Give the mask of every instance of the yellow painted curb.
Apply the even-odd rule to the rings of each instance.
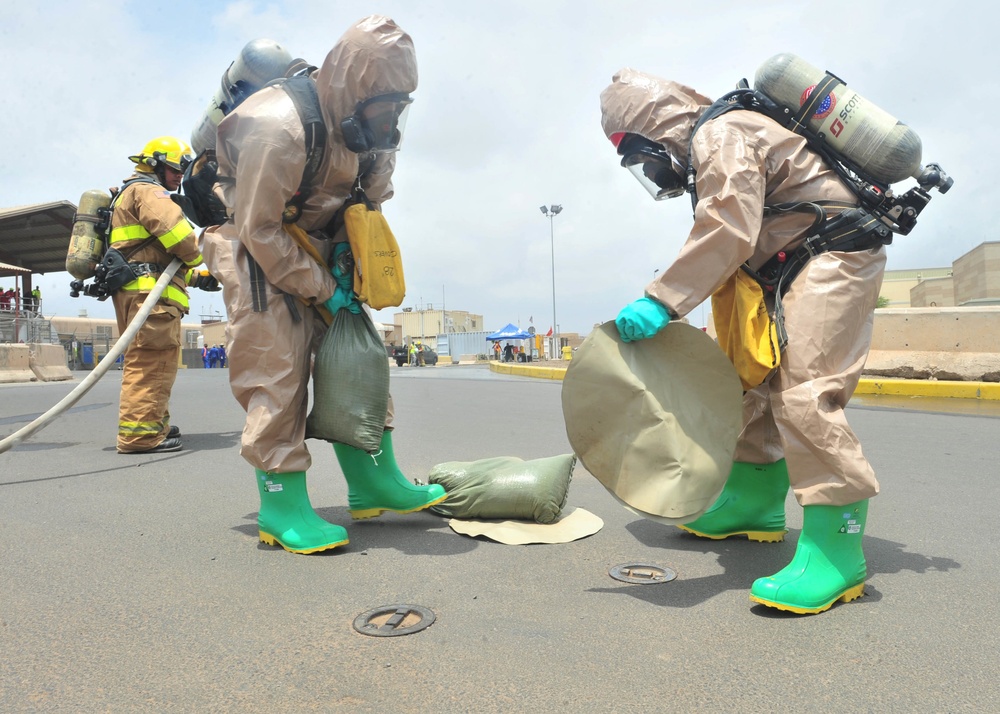
[[[989,400],[1000,400],[1000,383],[986,382],[974,382],[939,380],[875,379],[861,379],[854,394],[863,395],[886,395],[976,399]]]
[[[861,379],[854,393],[860,395],[883,395],[1000,400],[1000,383],[935,380],[884,379]],[[490,362],[489,366],[492,371],[503,374],[553,380],[563,380],[567,367],[542,367],[525,364],[515,364]]]
[[[563,380],[566,371],[566,367],[542,367],[526,364],[520,365],[505,363],[490,362],[489,366],[491,371],[504,374],[542,379],[559,380]]]

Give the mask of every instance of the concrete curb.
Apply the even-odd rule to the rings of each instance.
[[[861,395],[883,395],[973,399],[988,400],[1000,400],[1000,383],[965,381],[897,379],[889,378],[862,378],[854,394]],[[525,364],[521,365],[490,362],[489,366],[491,371],[504,374],[542,379],[563,380],[567,367],[543,367]]]

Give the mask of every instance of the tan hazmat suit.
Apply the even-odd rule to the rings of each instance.
[[[164,440],[169,430],[169,399],[176,376],[181,348],[181,322],[189,307],[185,283],[187,269],[181,266],[124,354],[117,443],[118,451],[127,453],[152,449]],[[125,187],[115,201],[111,225],[110,246],[124,253],[132,264],[144,264],[144,274],[115,292],[113,298],[120,335],[134,318],[162,272],[176,256],[189,268],[201,265],[203,261],[194,230],[166,189],[158,183],[136,182]],[[133,253],[150,236],[158,237]],[[131,179],[153,176],[147,173],[132,175]]]
[[[677,162],[686,167],[690,144],[698,197],[692,230],[674,262],[646,287],[645,294],[665,304],[673,314],[682,318],[714,293],[745,261],[755,269],[780,251],[793,249],[802,241],[813,217],[800,214],[763,217],[764,206],[785,202],[827,200],[856,204],[855,196],[805,140],[756,111],[732,110],[704,124],[690,142],[694,124],[712,101],[683,85],[629,69],[622,69],[601,96],[603,130],[609,137],[618,132],[634,133],[664,145]],[[875,496],[880,487],[843,412],[857,385],[870,347],[874,314],[886,260],[884,248],[859,252],[828,252],[809,260],[783,299],[787,343],[778,369],[763,384],[745,393],[743,427],[733,460],[751,463],[773,463],[785,457],[793,490],[800,505],[843,505]]]
[[[313,306],[332,297],[336,284],[328,268],[320,265],[290,238],[282,226],[282,212],[302,182],[306,158],[305,132],[291,97],[280,87],[271,86],[254,93],[221,122],[217,131],[218,181],[216,189],[230,214],[229,222],[205,231],[204,252],[210,271],[222,282],[229,318],[227,351],[232,391],[247,413],[240,454],[255,468],[276,473],[307,471],[312,461],[304,440],[312,358],[327,327]],[[325,154],[297,225],[307,232],[315,248],[327,259],[332,251],[331,236],[324,230],[349,196],[361,169],[361,185],[372,202],[378,205],[392,197],[391,175],[396,161],[392,152],[361,158],[346,148],[339,122],[354,113],[359,102],[383,94],[414,91],[417,83],[416,58],[411,38],[389,18],[372,15],[345,32],[313,76],[328,133]],[[391,402],[385,425],[391,427]]]

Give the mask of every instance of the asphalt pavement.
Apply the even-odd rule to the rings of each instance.
[[[254,472],[238,455],[243,413],[229,391],[226,370],[181,370],[170,402],[173,420],[183,431],[184,451],[158,455],[118,455],[114,447],[120,372],[112,371],[65,416],[0,458],[0,712],[606,712],[643,711],[1000,712],[997,522],[1000,408],[981,400],[962,409],[909,400],[855,399],[847,413],[881,482],[882,492],[871,504],[865,543],[869,572],[865,597],[816,616],[797,616],[750,604],[748,586],[789,562],[801,527],[801,510],[790,496],[786,542],[708,541],[636,516],[623,508],[578,464],[566,508],[584,508],[604,519],[600,533],[568,544],[511,546],[455,534],[444,518],[425,513],[352,522],[346,510],[346,487],[330,445],[311,440],[310,495],[319,514],[348,528],[351,544],[326,553],[298,556],[257,542]],[[560,381],[499,374],[479,365],[432,368],[391,367],[396,416],[395,451],[405,474],[421,479],[440,462],[502,456],[532,459],[571,452],[561,418]],[[62,399],[77,383],[0,385],[0,438],[13,432]],[[429,628],[403,637],[371,637],[354,630],[355,618],[379,606],[419,605],[436,618]],[[610,578],[609,569],[633,562],[676,571],[673,581],[633,585]]]

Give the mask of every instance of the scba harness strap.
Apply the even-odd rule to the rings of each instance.
[[[327,131],[323,118],[315,82],[309,77],[310,67],[291,77],[275,81],[290,97],[299,115],[305,134],[306,160],[299,188],[286,205],[282,218],[285,223],[296,223],[301,216],[302,207],[312,192],[314,181],[325,154]]]
[[[305,132],[306,159],[299,188],[287,203],[282,215],[282,221],[287,224],[294,224],[301,218],[303,205],[313,190],[313,183],[325,154],[327,131],[323,118],[315,83],[309,76],[314,67],[308,66],[290,77],[274,80],[268,86],[279,86],[288,94],[296,109]],[[252,307],[253,312],[265,312],[268,308],[265,273],[248,252],[247,257],[251,285]],[[284,298],[294,321],[299,322],[301,317],[293,299],[285,293]]]
[[[826,252],[854,252],[875,249],[892,242],[892,232],[882,221],[864,208],[833,202],[798,202],[780,204],[765,207],[765,216],[797,212],[813,213],[816,217],[802,244],[791,252],[781,251],[770,259],[756,272],[745,263],[740,268],[756,280],[765,292],[772,295],[774,300],[774,321],[777,331],[779,347],[784,348],[787,343],[787,334],[784,328],[783,311],[783,298],[797,275],[813,257]],[[840,209],[840,213],[832,217],[827,216],[827,208]]]

